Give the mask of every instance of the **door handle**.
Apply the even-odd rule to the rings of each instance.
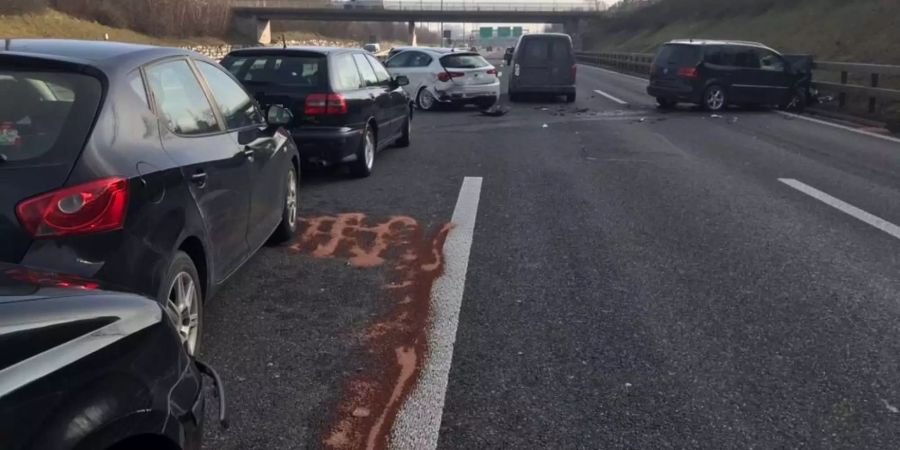
[[[199,169],[190,177],[190,181],[195,184],[202,188],[205,187],[207,180],[207,173],[201,169]]]
[[[252,161],[255,153],[253,149],[249,146],[245,146],[241,153],[247,159]]]

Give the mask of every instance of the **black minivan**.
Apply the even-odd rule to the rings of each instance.
[[[408,96],[401,87],[410,81],[404,76],[392,77],[378,60],[369,53],[359,49],[316,47],[291,47],[287,48],[261,48],[237,50],[226,56],[221,63],[250,90],[262,106],[281,105],[293,112],[293,119],[289,127],[299,147],[301,158],[306,162],[322,166],[348,164],[354,175],[364,177],[371,174],[376,152],[393,144],[403,147],[410,145],[412,105]]]
[[[509,82],[508,92],[510,101],[518,101],[523,94],[537,94],[564,95],[569,103],[574,102],[576,98],[576,65],[571,37],[565,34],[556,33],[522,34],[514,49],[511,59],[513,74]]]
[[[794,61],[759,43],[740,41],[674,40],[663,45],[656,56],[650,70],[650,82],[646,92],[655,98],[661,108],[669,108],[680,102],[695,103],[709,111],[719,111],[730,104],[743,105],[774,105],[787,109],[802,110],[808,101],[811,76],[811,72]]]

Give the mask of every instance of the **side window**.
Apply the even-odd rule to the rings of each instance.
[[[759,67],[763,70],[779,72],[785,72],[785,67],[783,59],[778,55],[770,51],[758,48],[757,53],[759,57]]]
[[[205,61],[196,61],[196,65],[206,80],[209,87],[229,130],[255,125],[260,125],[264,122],[262,116],[256,105],[244,89],[222,70]]]
[[[375,73],[363,54],[356,53],[352,55],[364,82],[366,86],[376,86],[379,84]]]
[[[146,71],[150,88],[157,103],[159,115],[168,128],[173,132],[185,135],[192,135],[213,132],[219,130],[218,124],[209,101],[186,60],[175,60],[150,66]]]
[[[141,75],[139,71],[136,71],[129,75],[129,85],[132,90],[144,104],[149,108],[149,103],[144,84]]]
[[[341,54],[334,57],[332,64],[334,69],[332,72],[334,76],[333,84],[336,91],[347,91],[361,88],[361,80],[356,66],[350,54]]]
[[[401,67],[407,67],[411,66],[410,61],[416,52],[402,52],[397,54],[393,57],[386,61],[385,66],[390,68]]]
[[[433,59],[428,55],[424,53],[418,52],[414,52],[414,56],[412,57],[409,65],[412,67],[426,67],[430,65]]]
[[[384,86],[388,85],[391,79],[390,75],[380,62],[375,58],[370,55],[365,55],[374,70],[378,84]]]
[[[714,65],[725,65],[725,59],[723,53],[722,47],[718,46],[707,46],[705,49],[705,55],[704,59],[706,63]]]
[[[743,68],[750,68],[759,69],[759,59],[755,51],[755,49],[746,47],[739,47],[734,50],[734,65]]]

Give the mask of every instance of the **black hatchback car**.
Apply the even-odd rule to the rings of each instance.
[[[376,152],[393,144],[403,147],[410,145],[412,106],[409,98],[402,88],[410,81],[405,77],[392,78],[376,58],[363,50],[342,48],[308,47],[290,48],[259,48],[234,51],[223,59],[222,65],[232,72],[253,94],[261,105],[281,105],[293,112],[293,120],[289,127],[299,146],[300,154],[304,161],[321,166],[348,164],[354,175],[364,177],[372,173]]]
[[[192,355],[200,339],[203,300],[271,237],[287,239],[295,230],[299,155],[289,134],[277,126],[289,121],[289,112],[277,107],[268,110],[268,123],[241,85],[216,63],[194,52],[177,49],[104,42],[49,40],[8,40],[0,49],[0,242],[0,261],[94,278],[152,296],[178,314],[179,330]]]
[[[205,407],[204,385],[208,379],[219,388],[220,419],[224,410],[222,386],[214,372],[188,355],[172,322],[157,302],[141,296],[106,290],[96,282],[78,277],[45,272],[0,263],[0,433],[0,448],[7,450],[81,449],[150,450],[200,449]]]
[[[648,94],[655,97],[660,107],[669,108],[680,102],[694,103],[710,111],[721,110],[730,104],[743,105],[774,105],[787,109],[802,110],[808,101],[811,76],[810,71],[772,49],[759,43],[739,41],[675,40],[663,45],[656,55],[650,71],[650,83],[647,89]]]

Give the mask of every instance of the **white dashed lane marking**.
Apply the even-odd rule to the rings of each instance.
[[[595,89],[594,92],[611,100],[621,105],[625,105],[628,104],[627,102],[598,89]]]
[[[830,206],[855,218],[887,233],[896,238],[900,239],[900,227],[894,224],[834,197],[799,181],[794,179],[779,178],[778,180],[783,183]]]

